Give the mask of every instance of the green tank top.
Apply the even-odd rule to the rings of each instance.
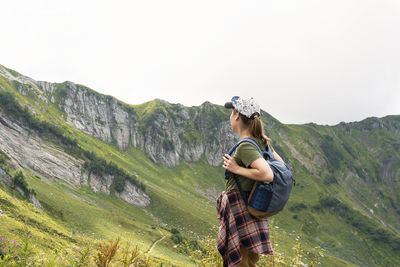
[[[233,157],[240,167],[251,168],[250,165],[257,159],[262,157],[258,150],[255,146],[248,142],[244,142],[238,146],[235,152]],[[251,191],[253,187],[255,180],[253,180],[244,176],[237,175],[239,181],[243,191]],[[225,191],[239,190],[234,179],[232,173],[226,183],[226,187]],[[259,146],[262,150],[266,148],[264,144],[261,139],[252,137],[251,139],[255,141]],[[270,144],[272,151],[274,150]]]

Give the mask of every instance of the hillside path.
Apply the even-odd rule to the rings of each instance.
[[[163,240],[166,236],[159,230],[158,230],[162,236],[161,238],[153,242],[152,246],[144,253],[146,254],[150,254],[152,250],[156,245],[157,243]]]

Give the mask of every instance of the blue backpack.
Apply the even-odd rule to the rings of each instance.
[[[244,142],[248,142],[254,145],[259,151],[262,156],[267,162],[273,171],[274,177],[272,182],[266,182],[256,181],[250,194],[248,200],[247,199],[242,190],[236,174],[232,174],[239,189],[241,195],[248,209],[250,214],[257,218],[270,217],[280,212],[288,201],[292,187],[295,182],[292,176],[292,173],[285,163],[274,158],[270,145],[267,143],[267,150],[261,150],[255,141],[248,138],[246,138],[241,140],[237,143],[229,150],[228,154],[232,156],[233,153],[240,144]],[[225,170],[225,179],[229,179],[231,172]]]

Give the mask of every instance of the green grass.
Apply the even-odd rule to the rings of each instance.
[[[168,238],[169,232],[159,228],[153,220],[145,213],[143,209],[132,206],[120,200],[101,193],[97,194],[86,188],[80,188],[79,192],[72,191],[64,185],[55,181],[50,185],[37,178],[27,177],[28,184],[37,191],[37,199],[47,207],[46,211],[41,211],[16,195],[12,198],[0,188],[0,199],[1,207],[6,216],[0,217],[2,221],[0,231],[7,239],[20,239],[26,225],[33,234],[33,242],[36,246],[38,251],[60,251],[64,248],[76,245],[83,247],[88,244],[98,243],[102,241],[114,240],[118,237],[122,237],[126,241],[131,239],[140,246],[143,252],[150,248],[154,241],[159,240],[163,235],[167,236],[166,241],[157,244],[157,248],[150,254],[156,257],[177,263],[187,262],[187,257],[176,252]],[[81,198],[85,197],[86,201],[70,195],[71,192]]]
[[[48,184],[25,171],[29,187],[34,189],[40,202],[45,206],[46,212],[42,212],[15,196],[9,196],[2,190],[0,206],[6,205],[13,216],[7,218],[0,227],[0,232],[10,232],[13,238],[21,234],[24,218],[28,218],[38,244],[44,247],[52,240],[61,247],[75,243],[56,233],[62,233],[83,244],[90,241],[114,239],[118,236],[128,236],[133,232],[134,239],[142,245],[145,250],[164,235],[169,235],[168,229],[176,228],[191,238],[213,234],[217,224],[215,202],[207,200],[200,192],[215,187],[217,192],[224,189],[223,168],[210,166],[204,158],[197,162],[189,163],[182,161],[177,167],[171,168],[150,162],[146,154],[137,148],[130,147],[122,152],[115,143],[108,144],[82,133],[65,122],[65,113],[56,106],[63,101],[63,84],[59,84],[56,104],[45,103],[34,95],[42,93],[32,84],[33,89],[28,98],[17,93],[12,83],[0,75],[0,89],[13,93],[21,104],[34,108],[39,117],[60,127],[68,137],[75,138],[81,148],[92,152],[123,169],[146,185],[146,192],[151,198],[151,204],[146,209],[135,207],[113,196],[102,193],[95,193],[88,187],[73,187],[60,180]],[[385,129],[365,130],[374,119],[364,121],[354,125],[322,126],[313,124],[299,125],[283,125],[273,119],[264,120],[268,130],[267,135],[273,138],[275,148],[292,165],[297,183],[285,210],[274,218],[274,230],[279,238],[278,245],[284,252],[289,254],[299,235],[305,249],[310,250],[318,244],[327,249],[326,256],[322,260],[324,264],[343,262],[339,258],[365,265],[369,256],[373,255],[377,265],[385,263],[385,256],[394,261],[399,258],[391,249],[381,244],[374,246],[368,234],[359,232],[347,222],[328,210],[320,211],[313,209],[318,204],[321,197],[335,197],[378,224],[377,218],[368,213],[362,202],[370,207],[377,203],[386,207],[374,209],[375,214],[399,228],[399,216],[391,206],[396,204],[396,193],[400,188],[400,181],[386,182],[377,173],[380,167],[376,160],[383,162],[400,160],[398,150],[399,138],[392,131]],[[138,118],[144,128],[159,113],[173,121],[177,121],[181,118],[171,115],[182,106],[153,101],[135,106],[128,105],[109,96],[103,96],[85,87],[88,94],[94,94],[105,101],[115,101]],[[189,114],[199,113],[205,121],[210,121],[212,129],[218,129],[218,123],[228,118],[223,107],[206,104],[200,107],[188,108]],[[175,260],[175,262],[188,263],[188,258],[174,249],[171,239],[167,236],[153,249],[154,256]],[[199,136],[198,122],[191,122],[181,136],[192,142],[199,142],[208,136]],[[328,176],[332,174],[337,182],[326,184]],[[301,203],[307,207],[300,210],[293,208]],[[399,165],[394,164],[389,171],[395,172]],[[299,156],[293,156],[292,149],[296,150]],[[38,240],[47,235],[42,243]]]

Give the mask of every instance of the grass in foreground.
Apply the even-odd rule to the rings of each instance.
[[[114,266],[177,266],[167,261],[153,257],[142,251],[140,247],[132,241],[122,241],[119,237],[114,241],[91,244],[85,248],[81,248],[74,246],[55,253],[44,253],[36,248],[31,239],[32,235],[26,227],[22,240],[7,240],[3,237],[0,238],[0,266],[97,266],[101,267]],[[259,266],[312,266],[321,264],[320,258],[324,257],[323,250],[318,248],[311,252],[306,252],[303,250],[300,241],[294,246],[292,255],[285,255],[277,250],[274,256],[262,256],[259,262]],[[189,244],[183,244],[186,248],[186,252],[192,261],[194,266],[222,266],[222,259],[215,246],[216,240],[211,237],[207,237],[199,242],[200,248],[193,250]]]

